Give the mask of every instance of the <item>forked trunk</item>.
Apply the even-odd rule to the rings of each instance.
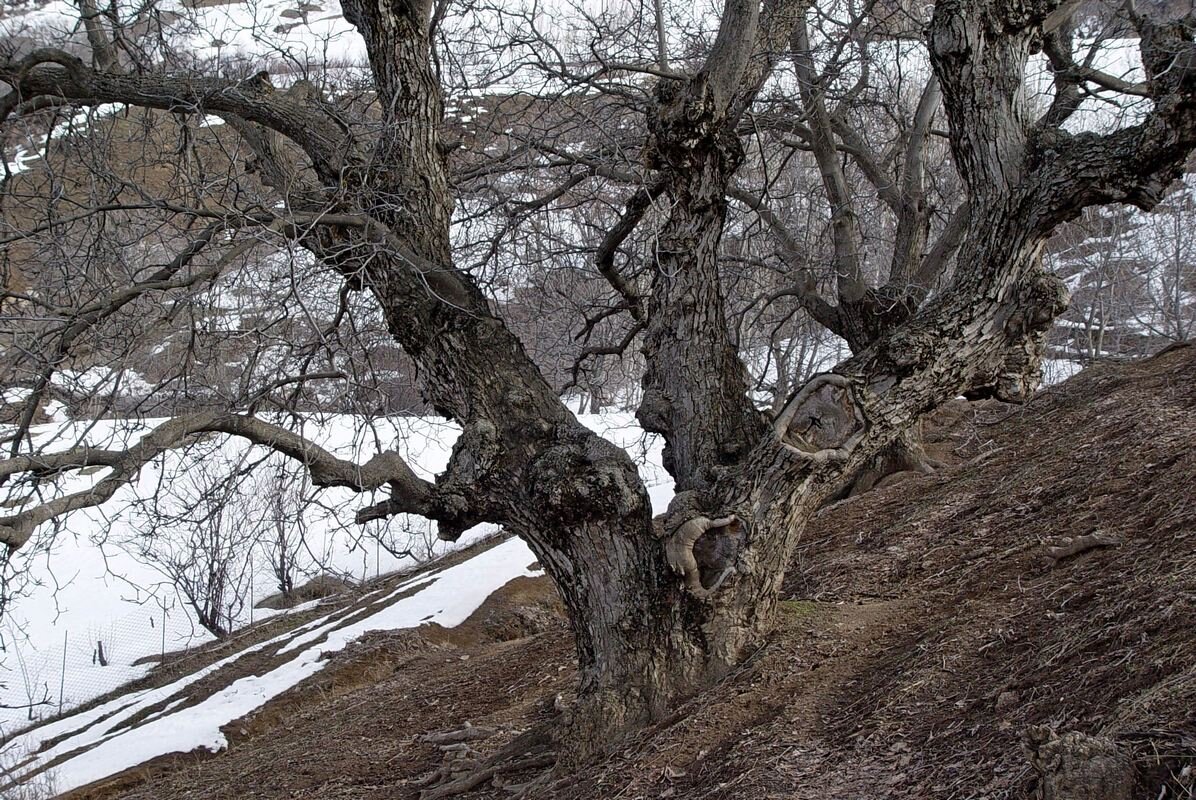
[[[633,538],[594,523],[570,531],[568,557],[554,574],[577,627],[582,681],[578,709],[595,741],[608,742],[618,733],[658,717],[679,699],[700,690],[727,673],[768,636],[785,571],[809,516],[875,458],[909,445],[903,438],[922,413],[971,386],[1000,384],[1009,378],[1008,353],[1039,337],[1064,302],[1061,286],[1036,267],[1040,241],[1015,233],[1016,221],[985,218],[963,255],[974,260],[961,277],[961,289],[942,297],[933,313],[843,365],[843,375],[816,377],[783,409],[771,431],[765,427],[750,452],[733,464],[708,464],[700,474],[713,478],[698,489],[682,490],[654,530],[648,530],[646,512],[639,514]],[[571,569],[576,560],[585,560],[585,571]]]
[[[653,525],[646,512],[617,532],[601,522],[577,527],[565,532],[563,552],[554,554],[550,574],[565,568],[574,559],[585,562],[585,569],[571,572],[568,580],[555,579],[576,635],[580,679],[577,699],[564,726],[563,759],[572,763],[603,755],[627,733],[666,716],[681,701],[715,684],[765,640],[771,625],[783,571],[778,563],[756,563],[754,551],[719,550],[724,533],[716,532],[711,541],[697,544],[700,578],[710,585],[721,579],[721,587],[709,597],[694,596],[670,563],[659,525]],[[763,514],[755,520],[753,534],[763,540],[796,539],[815,499],[811,494],[802,504],[803,512],[782,503],[762,508]]]
[[[586,429],[569,413],[472,281],[452,268],[447,232],[451,200],[438,142],[439,102],[428,54],[425,6],[386,6],[357,25],[371,46],[386,107],[399,110],[379,148],[380,164],[366,185],[384,221],[407,233],[416,261],[389,251],[361,266],[395,336],[420,366],[431,402],[465,428],[428,510],[450,534],[481,518],[501,523],[527,541],[562,595],[576,635],[580,673],[579,696],[571,714],[569,759],[585,758],[614,745],[625,732],[662,717],[680,701],[724,676],[767,636],[787,566],[809,516],[857,471],[896,441],[927,410],[965,389],[1008,383],[1007,361],[1044,330],[1060,307],[1061,290],[1037,269],[1041,227],[1019,217],[1019,199],[999,189],[975,202],[971,233],[959,254],[955,285],[911,319],[879,336],[832,376],[819,376],[793,395],[772,426],[747,398],[748,382],[725,316],[718,258],[726,216],[726,187],[743,157],[718,68],[682,85],[662,82],[659,112],[652,117],[652,160],[666,178],[670,217],[659,236],[658,261],[646,310],[644,398],[638,416],[645,428],[666,438],[666,464],[679,490],[667,514],[654,521],[644,485],[628,455]]]
[[[947,115],[955,164],[966,186],[971,222],[949,287],[917,308],[866,298],[859,269],[841,269],[846,336],[860,352],[798,390],[771,421],[747,398],[748,382],[726,314],[718,263],[730,180],[743,158],[739,127],[806,4],[728,0],[707,64],[691,76],[663,67],[644,157],[670,208],[651,288],[616,286],[644,329],[643,427],[666,439],[666,464],[679,490],[666,515],[654,520],[643,482],[627,454],[583,427],[564,405],[468,271],[454,267],[450,233],[453,199],[440,133],[442,105],[431,40],[432,0],[343,0],[343,12],[366,42],[376,88],[368,129],[378,134],[372,158],[362,154],[355,127],[327,108],[305,80],[286,93],[218,81],[95,71],[72,55],[42,49],[4,67],[4,81],[18,90],[0,97],[0,118],[40,100],[130,103],[173,112],[195,106],[233,119],[287,199],[279,208],[304,211],[282,227],[345,277],[348,288],[372,292],[394,337],[417,365],[430,404],[463,428],[447,466],[434,483],[420,479],[395,453],[381,453],[351,476],[344,463],[277,432],[249,436],[307,464],[315,483],[372,491],[390,483],[391,500],[363,510],[367,519],[414,512],[436,520],[447,537],[483,521],[502,524],[528,542],[561,593],[576,634],[582,682],[572,717],[574,758],[609,747],[626,731],[655,719],[728,672],[767,635],[786,568],[809,516],[863,466],[894,447],[923,414],[961,391],[1023,398],[1034,385],[1044,333],[1066,303],[1062,283],[1040,269],[1041,246],[1056,226],[1094,204],[1117,201],[1153,208],[1196,142],[1196,72],[1180,68],[1196,61],[1189,28],[1141,21],[1145,94],[1154,101],[1141,122],[1105,136],[1066,134],[1066,90],[1037,123],[1026,104],[1027,59],[1044,48],[1044,18],[1053,3],[936,1],[928,44]],[[106,478],[107,498],[94,490],[0,520],[0,542],[20,547],[37,523],[109,498],[117,485]],[[258,127],[288,136],[304,150],[318,185],[303,177],[285,190],[290,156],[260,138]],[[822,135],[824,173],[838,173],[834,140]],[[850,217],[836,216],[841,249],[850,248]],[[254,420],[234,414],[220,419],[243,433]],[[922,250],[920,233],[897,244],[899,253]]]

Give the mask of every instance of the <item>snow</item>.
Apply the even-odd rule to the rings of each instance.
[[[1078,361],[1067,359],[1045,359],[1043,365],[1043,387],[1049,387],[1063,382],[1077,374],[1084,368],[1084,364]]]
[[[1056,327],[1091,334],[1091,344],[1109,346],[1115,354],[1128,355],[1120,342],[1122,336],[1132,352],[1141,352],[1142,342],[1153,342],[1144,349],[1157,349],[1167,342],[1188,339],[1196,329],[1196,293],[1189,285],[1190,254],[1196,241],[1196,175],[1186,174],[1156,209],[1149,213],[1127,206],[1092,209],[1071,234],[1064,233],[1063,246],[1048,255],[1049,266],[1063,277],[1074,298],[1067,317],[1056,321]],[[1084,352],[1088,358],[1099,355],[1095,352]],[[1082,235],[1088,229],[1095,230],[1091,235]]]
[[[172,509],[194,495],[194,464],[214,453],[234,463],[250,448],[235,440],[220,439],[215,444],[156,460],[106,507],[74,513],[58,529],[42,528],[28,548],[12,557],[21,578],[18,597],[0,625],[0,704],[16,706],[45,695],[51,702],[34,715],[71,708],[145,675],[151,667],[136,660],[211,640],[168,580],[139,555],[148,528],[143,503],[156,494]],[[517,576],[530,575],[531,553],[512,539],[460,565],[414,579],[393,590],[376,613],[342,628],[334,614],[304,625],[281,649],[294,657],[265,675],[245,677],[196,705],[180,710],[188,687],[212,671],[280,640],[256,645],[161,689],[130,693],[100,707],[31,729],[14,740],[27,749],[55,736],[66,737],[34,764],[89,746],[57,769],[57,784],[63,792],[165,753],[226,746],[219,727],[257,708],[323,668],[322,656],[339,651],[367,631],[411,628],[430,620],[448,626],[459,624],[496,589]],[[268,63],[276,86],[316,73],[326,81],[348,79],[365,59],[364,43],[333,1],[305,4],[298,0],[257,0],[192,8],[176,0],[165,0],[158,9],[169,17],[171,45],[208,70],[232,73],[248,64]],[[332,489],[304,508],[300,519],[312,566],[363,579],[414,565],[367,543],[350,523],[354,510],[374,499]],[[372,427],[349,415],[334,415],[305,422],[305,432],[344,458],[368,454],[376,438],[398,448],[422,477],[433,477],[445,467],[457,429],[433,419],[387,419]],[[638,458],[655,510],[663,511],[674,492],[661,466],[659,442],[644,435],[628,414],[611,414],[582,420]],[[84,440],[96,446],[122,446],[140,437],[160,420],[102,420],[41,425],[32,432],[36,445],[54,451]],[[79,39],[78,8],[69,0],[57,0],[0,21],[0,39],[34,28],[63,39]],[[124,109],[117,104],[85,109],[18,146],[5,163],[13,174],[31,169],[50,143]],[[1103,130],[1135,121],[1142,105],[1116,106],[1090,101],[1068,124],[1073,129]],[[1140,78],[1136,42],[1104,44],[1093,65],[1133,81]],[[98,368],[60,373],[63,384],[85,389],[116,381],[139,389],[142,376]],[[247,606],[237,623],[286,612],[251,610],[255,601],[271,591],[269,570],[250,558]],[[895,43],[899,55],[887,68],[928,72],[922,51]],[[400,516],[380,534],[399,544],[416,536],[423,522]],[[519,61],[518,53],[496,47],[476,68],[479,75]],[[235,293],[217,298],[225,326],[235,326],[242,305]],[[1040,63],[1028,94],[1038,106],[1047,103],[1049,77]],[[168,707],[130,731],[113,730],[141,710],[169,701]],[[104,477],[101,471],[60,480],[56,492],[77,491]],[[29,721],[25,711],[0,708],[0,736]],[[510,71],[503,86],[542,87],[547,79],[525,71]],[[1061,360],[1046,365],[1047,384],[1070,377],[1081,365]],[[512,3],[502,22],[481,29],[502,34],[520,25],[519,3]],[[559,6],[546,18],[562,32],[575,28]],[[488,110],[477,104],[460,107],[466,124]],[[496,531],[483,525],[462,539],[464,546]],[[108,667],[94,663],[96,642],[104,642]],[[5,403],[21,402],[29,390],[8,389]],[[756,366],[766,381],[776,368],[764,358]],[[220,117],[204,116],[200,126],[222,126]],[[121,13],[135,14],[134,6],[121,2]],[[833,360],[809,366],[811,370],[829,368]],[[47,408],[59,420],[61,403]],[[295,610],[317,608],[319,600]]]
[[[450,627],[461,624],[491,593],[515,578],[540,574],[530,567],[536,558],[522,541],[512,538],[460,564],[402,584],[390,593],[382,610],[339,629],[333,619],[318,620],[300,640],[305,647],[292,659],[263,674],[244,677],[193,706],[175,709],[170,706],[129,730],[116,730],[125,720],[173,696],[182,701],[181,693],[205,675],[285,638],[289,633],[252,647],[165,687],[127,696],[101,707],[42,726],[18,737],[15,748],[29,752],[56,735],[69,734],[24,767],[26,773],[79,748],[88,748],[53,767],[54,786],[63,793],[168,753],[183,753],[202,748],[215,752],[228,745],[220,727],[244,716],[323,669],[328,655],[340,651],[368,631],[413,628],[428,622]]]
[[[353,27],[344,20],[339,3],[332,0],[309,2],[302,0],[256,0],[202,5],[196,9],[178,0],[162,0],[156,4],[157,18],[163,26],[171,48],[219,70],[221,66],[273,58],[298,64],[335,66],[365,61],[364,43]],[[14,38],[21,35],[59,42],[80,41],[79,9],[68,0],[53,1],[0,20],[0,32]],[[115,7],[122,20],[130,20],[139,13],[138,6],[119,2]]]
[[[339,2],[308,3],[291,0],[251,0],[250,2],[216,5],[198,9],[188,9],[188,15],[192,16],[194,27],[182,37],[178,44],[194,53],[200,59],[210,58],[219,61],[232,59],[282,57],[304,65],[332,65],[364,62],[366,55],[363,40],[343,18]]]

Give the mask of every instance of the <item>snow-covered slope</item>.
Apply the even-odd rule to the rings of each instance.
[[[5,614],[0,704],[19,707],[31,697],[50,700],[29,712],[9,708],[0,719],[0,738],[59,711],[60,700],[66,715],[13,736],[0,750],[20,763],[17,774],[31,774],[53,762],[54,788],[64,792],[164,754],[226,745],[220,727],[247,714],[324,668],[324,659],[370,631],[412,628],[430,621],[449,628],[466,619],[492,592],[517,577],[535,574],[532,554],[520,540],[508,540],[457,565],[421,573],[261,643],[255,644],[163,687],[124,694],[97,707],[72,714],[69,709],[149,673],[153,665],[133,663],[143,658],[212,640],[174,587],[138,556],[147,522],[139,504],[158,493],[153,508],[160,512],[194,494],[203,459],[244,464],[254,451],[237,440],[221,438],[154,463],[107,507],[71,514],[60,529],[42,528],[30,549],[15,553],[23,590]],[[415,559],[390,556],[384,548],[366,547],[352,521],[354,509],[371,501],[346,491],[328,491],[302,509],[302,518],[296,520],[312,552],[321,552],[325,568],[368,578],[414,566]],[[365,429],[359,419],[341,415],[311,421],[306,433],[339,455],[359,457],[371,447],[370,435],[383,430],[421,473],[430,476],[445,466],[457,430],[430,419],[396,418]],[[673,487],[660,467],[659,443],[645,436],[626,413],[583,417],[583,421],[639,458],[656,507],[665,508]],[[80,438],[95,445],[136,440],[156,421],[106,421],[40,426],[36,442],[54,449]],[[269,671],[240,678],[196,703],[190,692],[205,677],[265,651],[274,659]],[[268,567],[261,558],[249,578],[250,599],[237,623],[248,623],[254,599],[274,591]],[[407,537],[419,537],[416,520],[398,518],[380,533],[398,549]],[[453,547],[464,547],[497,532],[494,526],[478,526]],[[93,474],[71,478],[59,491],[75,491],[102,476]],[[253,487],[241,497],[241,524],[251,524]],[[104,640],[108,665],[95,663],[95,646]],[[311,612],[313,603],[295,610]]]
[[[18,753],[38,753],[17,768],[16,781],[53,762],[53,784],[58,791],[67,791],[117,773],[164,754],[189,752],[200,747],[216,752],[228,744],[221,727],[244,716],[323,669],[327,658],[369,631],[413,628],[428,622],[451,628],[465,620],[492,592],[517,577],[538,574],[530,567],[536,559],[521,540],[510,539],[456,566],[420,575],[397,585],[384,597],[374,600],[379,610],[346,624],[347,613],[332,613],[267,641],[252,646],[163,687],[127,694],[86,711],[66,716],[22,734],[7,745]],[[185,705],[189,688],[205,677],[241,659],[285,642],[277,652],[291,657],[263,674],[244,676],[193,705]],[[164,704],[164,708],[130,725],[131,720]]]

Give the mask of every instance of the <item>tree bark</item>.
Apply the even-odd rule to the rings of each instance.
[[[764,429],[762,417],[747,399],[748,379],[727,325],[718,262],[726,212],[726,188],[743,155],[736,136],[724,135],[711,118],[694,123],[691,115],[674,112],[658,118],[654,136],[656,155],[670,175],[668,195],[674,207],[660,237],[653,291],[649,304],[649,324],[643,347],[646,359],[642,401],[636,414],[644,429],[665,436],[665,468],[675,477],[678,491],[709,488],[717,468],[735,464],[743,458]],[[683,117],[684,130],[677,130],[675,115]]]
[[[362,28],[370,47],[385,108],[395,108],[377,157],[367,185],[383,221],[406,233],[419,256],[446,269],[452,298],[433,291],[386,253],[371,252],[363,282],[378,298],[392,332],[421,368],[428,397],[436,409],[461,422],[465,430],[438,485],[439,507],[431,512],[449,539],[479,518],[500,522],[526,540],[559,590],[574,628],[580,671],[579,702],[571,712],[568,757],[583,760],[630,729],[662,716],[678,699],[704,686],[734,660],[707,657],[699,604],[686,596],[667,560],[642,480],[626,453],[582,426],[559,400],[510,330],[496,317],[475,285],[452,272],[447,228],[452,205],[437,131],[441,110],[419,12],[380,25],[373,14]],[[686,305],[674,309],[659,298],[656,311],[671,324],[676,348],[710,353],[710,360],[697,372],[709,385],[739,361],[727,340],[720,296],[703,296],[684,269],[669,296]],[[679,254],[694,244],[709,256],[703,261],[704,277],[715,281],[725,173],[719,171],[715,185],[695,179],[681,216],[687,221],[664,248]],[[721,423],[710,440],[696,434],[674,449],[674,462],[703,467],[719,441],[734,441],[740,450],[761,425],[740,432],[720,407],[703,409]],[[715,156],[705,161],[708,169],[721,170],[725,163]],[[688,395],[671,393],[681,405]],[[747,388],[740,376],[739,399]],[[684,337],[698,336],[698,348]]]

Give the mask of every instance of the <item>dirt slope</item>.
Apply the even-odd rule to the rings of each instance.
[[[778,633],[739,672],[680,710],[672,719],[640,734],[607,761],[536,791],[532,796],[567,798],[831,798],[1033,798],[1036,778],[1024,749],[1027,730],[1036,725],[1109,736],[1137,760],[1139,798],[1191,797],[1196,739],[1196,348],[1181,348],[1133,365],[1097,366],[1021,408],[953,405],[937,414],[939,449],[960,463],[930,477],[909,477],[820,513],[794,560]],[[304,688],[238,725],[229,751],[217,757],[185,759],[76,796],[147,798],[415,798],[417,780],[441,765],[442,752],[419,737],[471,723],[498,731],[476,747],[485,752],[557,714],[573,683],[571,642],[545,584],[526,580],[501,592],[460,630],[376,637],[337,656],[341,684]],[[1052,559],[1051,549],[1095,532],[1111,544]],[[471,796],[510,797],[508,790],[486,784]]]

